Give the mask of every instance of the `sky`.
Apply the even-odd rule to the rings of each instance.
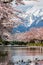
[[[38,3],[36,5],[42,8],[43,8],[43,0],[38,0]]]
[[[36,1],[32,0],[34,1],[26,0],[28,1],[24,0],[22,1],[26,4],[24,5],[29,5],[34,4],[34,6],[37,5],[35,6],[42,7],[43,9],[43,0],[38,0]],[[15,6],[15,0],[12,2],[13,6]]]
[[[35,1],[34,0],[32,1],[28,0],[30,1],[26,0],[28,1],[24,0],[22,1],[26,4],[24,5],[21,4],[17,5],[15,4],[15,0],[13,0],[12,5],[12,7],[14,7],[18,9],[19,11],[19,9],[23,11],[26,11],[26,8],[27,9],[33,6],[34,7],[39,9],[42,8],[43,10],[43,0],[39,0]],[[24,10],[24,9],[25,9],[25,10]]]

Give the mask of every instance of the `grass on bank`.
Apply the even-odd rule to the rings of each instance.
[[[31,46],[43,46],[43,42],[41,43],[40,41],[39,43],[29,42],[17,41],[5,41],[0,38],[0,45],[20,45]]]
[[[25,46],[43,46],[43,43],[29,43]]]
[[[3,41],[1,38],[0,40],[0,45],[20,45],[31,46],[43,46],[43,43],[38,42],[40,43],[36,43],[30,42],[32,43],[26,42],[20,41],[22,42],[18,41],[9,41],[11,42],[7,41]]]

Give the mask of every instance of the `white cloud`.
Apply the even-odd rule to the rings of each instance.
[[[36,7],[41,8],[43,9],[43,0],[38,0],[36,4],[35,5]]]

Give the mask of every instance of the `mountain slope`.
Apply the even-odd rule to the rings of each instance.
[[[30,42],[30,41],[35,39],[38,40],[43,40],[43,27],[41,28],[35,28],[29,29],[31,30],[24,33],[15,33],[13,36],[13,40],[19,41]]]
[[[36,27],[43,27],[43,9],[38,8],[40,9],[34,7],[32,8],[31,9],[26,11],[25,13],[20,15],[19,13],[18,16],[22,18],[20,18],[22,22],[22,24],[21,24],[15,28],[14,27],[13,32],[18,32],[16,31],[22,32],[29,31],[31,29],[29,28]],[[25,17],[24,18],[24,16],[25,16]]]

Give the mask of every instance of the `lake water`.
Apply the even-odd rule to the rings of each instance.
[[[37,48],[33,47],[11,47],[11,60],[14,62],[21,60],[27,61],[29,58],[31,61],[35,60],[36,57],[38,60],[43,60],[43,48],[38,47],[40,48],[35,47]]]
[[[2,49],[3,51],[8,51],[8,59],[11,60],[14,63],[14,65],[29,65],[29,61],[32,61],[32,63],[30,65],[36,65],[34,64],[35,62],[34,62],[37,57],[37,60],[43,60],[43,47],[35,47],[35,46],[34,47],[32,46],[32,47],[15,47],[15,46],[4,47],[4,46],[3,47],[0,47],[0,52]],[[42,62],[43,62],[43,61]],[[43,63],[42,63],[43,64]]]

